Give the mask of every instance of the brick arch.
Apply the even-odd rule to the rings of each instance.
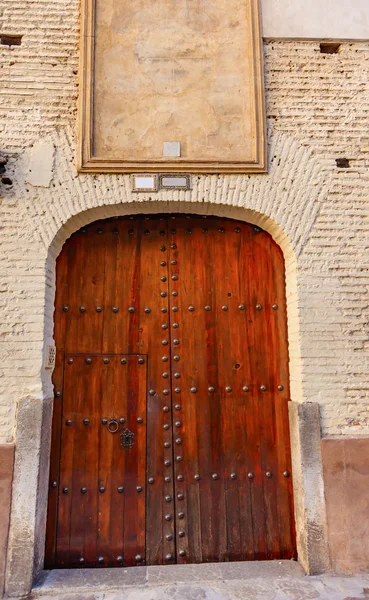
[[[268,175],[193,175],[191,191],[161,191],[156,193],[138,194],[133,192],[129,175],[76,175],[75,166],[70,157],[74,155],[74,133],[67,129],[54,134],[48,138],[51,147],[56,148],[51,183],[48,188],[35,188],[16,182],[17,191],[25,200],[22,217],[27,219],[47,252],[53,241],[64,228],[72,224],[71,218],[79,219],[80,224],[90,210],[100,209],[101,213],[96,213],[96,219],[125,213],[125,206],[138,204],[143,207],[149,202],[152,208],[158,203],[163,211],[184,212],[188,202],[192,205],[192,212],[213,214],[212,210],[221,210],[223,215],[227,215],[227,210],[242,209],[259,214],[279,224],[280,230],[289,239],[297,257],[301,252],[319,213],[321,203],[328,191],[333,175],[308,148],[300,143],[294,136],[275,131],[270,133]],[[26,165],[28,160],[26,155],[22,164]]]

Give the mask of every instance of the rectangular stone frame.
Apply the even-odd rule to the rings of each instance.
[[[146,172],[177,173],[232,173],[236,174],[267,173],[267,167],[266,124],[265,120],[264,89],[263,56],[261,26],[261,12],[259,0],[244,0],[250,3],[251,21],[253,36],[253,61],[255,117],[255,135],[253,141],[254,154],[256,159],[248,162],[238,161],[209,161],[193,160],[189,161],[175,160],[152,160],[132,161],[109,159],[93,155],[93,123],[94,83],[94,41],[96,20],[95,10],[96,0],[82,0],[81,13],[82,17],[81,30],[80,75],[80,92],[78,128],[77,168],[79,172],[102,173],[123,173]]]

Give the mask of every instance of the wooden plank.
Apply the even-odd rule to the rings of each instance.
[[[136,354],[141,351],[139,326],[140,312],[140,270],[141,266],[140,255],[141,236],[139,220],[125,219],[108,220],[101,222],[106,240],[104,273],[105,283],[103,309],[104,328],[103,333],[103,353],[116,353]]]
[[[172,564],[175,558],[174,545],[174,519],[173,456],[171,422],[172,407],[170,382],[171,378],[170,361],[168,295],[168,244],[166,218],[148,216],[140,220],[140,252],[136,259],[140,261],[139,297],[140,301],[140,350],[148,356],[147,443],[149,450],[147,460],[147,505],[146,558],[147,564]]]
[[[69,300],[68,309],[65,314],[66,324],[66,332],[65,351],[70,354],[94,352],[102,352],[103,321],[103,311],[98,312],[97,308],[103,306],[104,289],[105,235],[103,227],[98,224],[94,224],[81,230],[73,236],[71,244],[67,244],[65,249],[68,253],[68,275],[67,279],[69,292]]]
[[[262,467],[261,444],[262,428],[260,398],[260,379],[265,373],[265,366],[260,353],[260,342],[257,318],[258,314],[256,307],[259,301],[259,270],[258,258],[255,253],[255,235],[259,235],[259,230],[252,229],[244,253],[246,261],[246,288],[247,294],[246,303],[247,335],[251,377],[248,394],[250,403],[249,422],[248,450],[250,458],[250,479],[253,533],[254,543],[254,559],[259,560],[267,559],[266,520],[264,506],[264,495],[263,491],[264,475]]]
[[[253,275],[250,266],[250,255],[252,251],[252,226],[245,223],[233,223],[234,233],[239,234],[238,267],[239,271],[238,304],[234,320],[236,329],[238,333],[238,357],[236,362],[240,367],[237,371],[239,378],[236,388],[237,398],[236,407],[234,418],[237,424],[239,433],[235,435],[239,448],[236,467],[240,514],[239,521],[241,544],[240,560],[255,560],[254,521],[256,533],[260,527],[263,532],[264,521],[262,511],[262,507],[258,501],[258,491],[255,485],[255,478],[250,479],[249,474],[254,474],[259,458],[260,438],[258,428],[259,424],[258,405],[253,402],[253,361],[255,354],[255,342],[253,324],[249,316],[248,307],[250,288],[250,279]],[[260,550],[257,546],[256,551]]]
[[[294,518],[291,453],[288,411],[288,402],[290,397],[288,340],[286,296],[285,285],[285,271],[283,255],[279,248],[275,248],[272,254],[272,261],[273,265],[271,286],[275,293],[271,297],[271,304],[272,310],[271,315],[275,336],[275,342],[276,378],[274,384],[274,395],[276,422],[276,445],[279,479],[277,501],[280,547],[280,557],[286,559],[297,558],[296,545],[296,536]]]
[[[146,473],[146,464],[147,456],[146,445],[147,425],[146,402],[146,372],[147,360],[142,366],[138,362],[138,357],[130,357],[128,376],[126,387],[126,422],[125,427],[135,435],[134,446],[130,449],[119,451],[124,453],[124,488],[125,500],[124,523],[124,564],[128,566],[140,564],[145,560],[145,541],[146,525],[145,521]],[[142,561],[136,559],[138,555],[142,557]]]
[[[177,529],[185,530],[188,555],[182,540],[177,538],[178,550],[185,550],[187,555],[183,557],[178,554],[178,562],[206,562],[223,559],[226,554],[225,509],[224,483],[221,476],[222,439],[219,430],[221,404],[215,395],[209,393],[207,366],[209,357],[213,366],[212,377],[216,374],[218,357],[212,352],[216,346],[212,342],[213,330],[206,331],[210,311],[204,309],[213,300],[211,280],[213,273],[205,274],[212,264],[212,247],[209,239],[212,234],[202,230],[208,228],[206,220],[178,218],[171,225],[171,244],[176,245],[171,256],[171,277],[178,277],[174,284],[171,278],[171,291],[178,291],[178,296],[171,298],[172,308],[171,312],[173,391],[180,386],[181,411],[179,432],[182,439],[181,454],[184,460],[176,464],[176,476],[184,475],[183,490],[185,511],[177,510]],[[176,381],[175,372],[180,373],[180,379]],[[173,356],[179,356],[180,360],[176,361]],[[178,329],[172,326],[178,322]],[[185,517],[180,518],[181,511]],[[202,241],[206,236],[206,244]],[[200,479],[194,479],[199,474]]]
[[[63,416],[63,431],[61,453],[61,483],[63,488],[66,484],[70,490],[66,496],[68,511],[59,512],[58,535],[58,545],[60,540],[60,547],[67,544],[63,541],[61,531],[68,531],[68,553],[65,566],[95,566],[97,562],[96,542],[97,514],[96,490],[97,484],[97,436],[96,417],[100,392],[101,376],[98,366],[94,364],[94,358],[91,364],[86,363],[86,356],[66,355],[65,366]],[[60,499],[64,498],[63,490]],[[71,425],[66,425],[70,421]]]
[[[52,378],[54,389],[54,401],[52,426],[51,449],[49,479],[49,490],[45,550],[45,568],[51,568],[55,565],[56,557],[56,543],[58,512],[59,494],[60,452],[62,424],[63,384],[64,353],[66,326],[65,313],[62,306],[69,304],[69,292],[67,284],[68,264],[68,254],[65,247],[58,257],[56,267],[56,294],[54,316],[54,326],[56,349],[56,362]]]
[[[222,380],[226,379],[232,391],[226,393],[224,398],[225,414],[222,421],[225,425],[224,436],[226,440],[223,458],[223,470],[226,489],[227,547],[227,559],[232,561],[247,558],[253,553],[253,542],[249,487],[245,462],[247,458],[247,404],[248,396],[243,390],[243,385],[251,379],[246,358],[248,354],[245,320],[245,311],[239,308],[245,304],[245,287],[246,279],[242,270],[243,265],[240,261],[243,238],[249,234],[246,228],[239,232],[240,227],[229,221],[224,221],[222,225],[224,232],[220,237],[224,242],[224,254],[227,258],[226,272],[224,278],[223,300],[229,308],[224,314],[228,317],[227,337],[220,363],[226,367],[222,375]]]
[[[127,392],[126,379],[127,365],[123,365],[120,360],[120,356],[105,355],[94,358],[98,363],[101,373],[100,404],[96,422],[98,430],[98,445],[96,449],[98,456],[96,489],[97,505],[97,555],[103,559],[101,566],[118,566],[117,557],[123,555],[122,548],[119,548],[119,538],[122,544],[124,534],[121,507],[117,505],[117,512],[111,513],[113,499],[121,498],[117,488],[117,476],[116,469],[123,470],[124,456],[119,443],[120,417],[127,416],[126,403]],[[117,431],[113,433],[108,432],[108,426]],[[103,419],[108,419],[108,425],[103,424]],[[114,528],[110,527],[114,521]]]
[[[249,308],[254,315],[254,319],[256,334],[258,358],[255,381],[259,405],[261,452],[261,476],[264,499],[265,528],[266,540],[266,559],[279,558],[279,540],[277,506],[277,496],[278,474],[275,447],[275,410],[273,393],[275,373],[275,345],[269,319],[271,311],[269,297],[272,292],[271,287],[271,255],[270,236],[264,232],[254,232],[254,275],[258,283],[254,305]]]

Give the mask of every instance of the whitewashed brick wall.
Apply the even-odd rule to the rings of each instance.
[[[320,402],[323,434],[369,434],[369,104],[369,42],[343,43],[340,54],[321,55],[318,42],[281,41],[265,43],[267,113],[270,153],[269,176],[195,176],[193,192],[163,192],[144,197],[131,195],[129,176],[77,176],[75,169],[75,129],[78,88],[78,32],[79,4],[74,0],[0,0],[0,32],[23,34],[22,46],[0,47],[0,153],[9,157],[6,176],[13,181],[12,187],[0,183],[0,443],[14,440],[17,404],[20,398],[51,396],[50,375],[43,368],[43,347],[52,337],[55,258],[67,236],[84,223],[105,216],[134,212],[183,211],[226,215],[255,222],[270,231],[283,248],[286,259],[292,390],[292,400]],[[335,163],[337,158],[348,158],[351,167],[340,170]]]

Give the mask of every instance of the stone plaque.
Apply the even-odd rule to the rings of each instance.
[[[79,171],[95,172],[234,173],[266,172],[266,147],[260,20],[258,0],[82,0],[81,101],[79,119]]]

